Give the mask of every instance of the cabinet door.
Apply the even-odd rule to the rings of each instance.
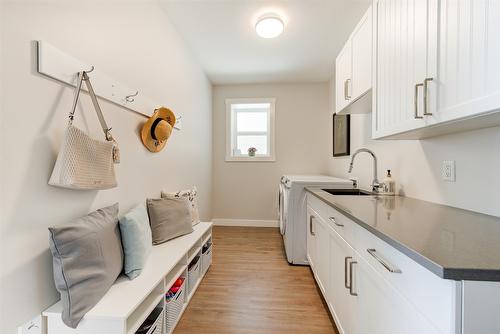
[[[433,109],[431,103],[424,104],[424,92],[423,87],[425,79],[429,77],[436,77],[437,49],[437,0],[415,0],[403,1],[379,0],[375,3],[376,19],[376,86],[374,93],[373,137],[378,138],[408,131],[426,126],[428,116],[424,116],[424,107],[430,114]],[[427,95],[432,95],[432,85],[428,85]]]
[[[317,281],[326,299],[327,291],[329,288],[329,268],[330,264],[329,257],[329,240],[327,227],[325,222],[319,217],[315,220],[316,222],[316,250],[316,263]]]
[[[336,101],[336,112],[338,112],[345,108],[350,102],[351,98],[351,86],[352,82],[351,75],[351,70],[352,66],[351,59],[351,43],[348,41],[337,57],[335,67],[335,73],[336,81],[335,79]]]
[[[407,334],[440,334],[440,332],[433,326],[403,297],[394,289],[366,262],[362,259],[358,258],[356,263],[353,267],[353,272],[355,291],[357,294],[355,330],[349,333],[364,334],[368,333],[373,334],[386,334],[390,333]]]
[[[349,334],[353,333],[353,326],[355,318],[355,306],[356,298],[349,293],[349,265],[351,261],[354,261],[353,256],[354,252],[347,242],[336,232],[331,228],[329,232],[330,254],[330,282],[327,299],[333,314],[334,319],[341,334]]]
[[[456,0],[441,0],[440,13],[440,27],[439,38],[440,42],[439,63],[439,79],[431,84],[438,86],[439,91],[438,102],[438,110],[434,117],[434,122],[439,123],[489,112],[500,109],[500,1]]]
[[[316,247],[317,249],[316,243],[315,224],[315,220],[318,216],[308,205],[307,210],[307,222],[308,226],[307,231],[307,256],[310,266],[315,273],[316,271]]]
[[[372,8],[370,8],[365,14],[351,36],[352,60],[352,100],[356,100],[370,90],[372,86],[372,30]]]

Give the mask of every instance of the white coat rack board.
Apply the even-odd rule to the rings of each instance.
[[[100,71],[91,64],[87,64],[67,54],[48,43],[43,41],[37,41],[37,50],[38,59],[37,70],[41,74],[72,86],[76,86],[77,73],[81,71],[87,71],[97,96],[120,106],[148,117],[152,115],[153,111],[162,105],[152,101],[151,99],[142,94],[140,90],[131,88],[117,81]],[[174,127],[180,131],[180,119],[183,118],[175,113],[179,120]]]

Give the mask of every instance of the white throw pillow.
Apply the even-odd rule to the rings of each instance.
[[[181,190],[176,192],[168,192],[162,189],[161,196],[163,198],[167,198],[171,199],[176,198],[186,198],[190,201],[191,205],[191,209],[192,223],[193,226],[199,223],[200,221],[197,203],[197,189],[195,185],[192,189],[185,190]]]

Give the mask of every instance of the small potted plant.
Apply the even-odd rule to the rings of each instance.
[[[248,156],[253,157],[254,157],[257,151],[258,150],[254,147],[250,147],[248,150]]]

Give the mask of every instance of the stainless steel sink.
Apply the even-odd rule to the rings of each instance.
[[[369,196],[374,194],[371,192],[359,189],[321,189],[333,195],[340,195],[359,196]]]

